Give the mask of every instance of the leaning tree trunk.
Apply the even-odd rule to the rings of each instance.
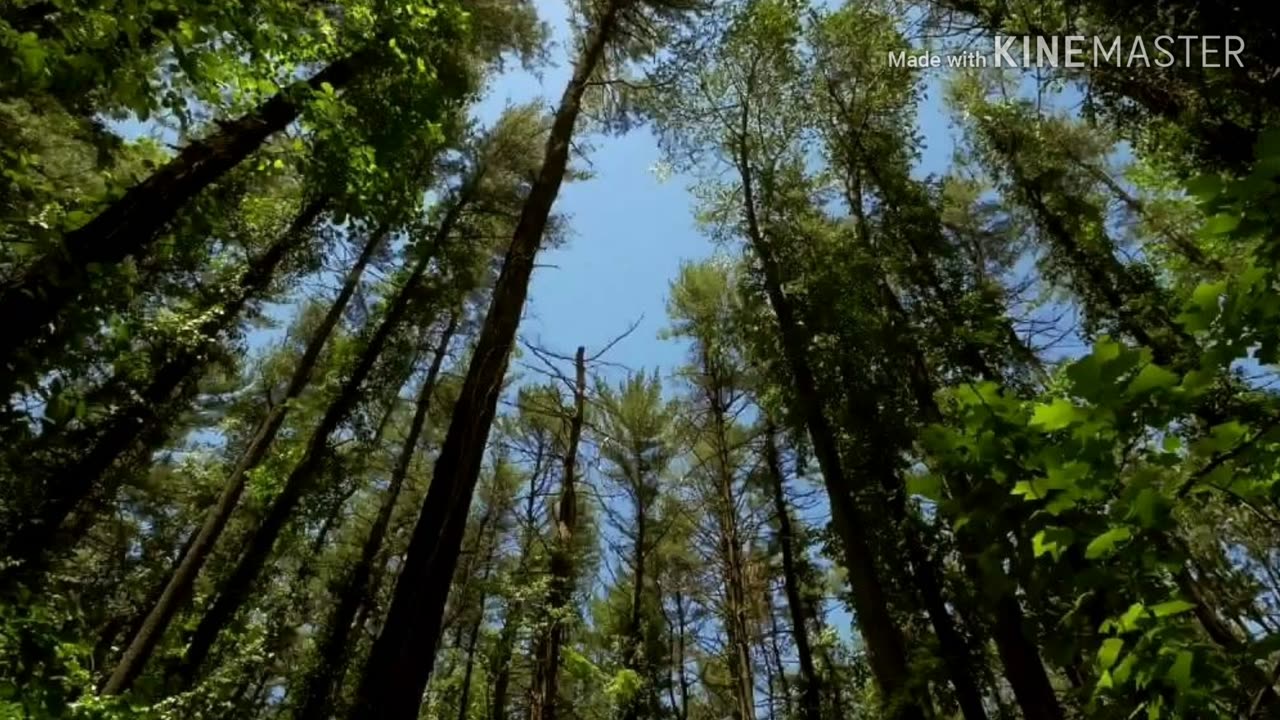
[[[1005,676],[1025,717],[1053,720],[1063,717],[1063,710],[1050,681],[1037,645],[1029,633],[1020,603],[1012,592],[1004,589],[996,595],[988,612],[992,621],[992,638],[1005,670]],[[922,424],[942,423],[943,416],[935,398],[936,387],[928,369],[922,349],[912,333],[910,322],[898,296],[882,278],[878,288],[885,311],[897,325],[891,336],[903,360],[910,395],[915,404],[918,418]],[[977,560],[985,541],[968,529],[957,534],[957,541],[967,573],[974,578],[989,577],[988,585],[999,588],[1000,584]],[[946,604],[941,600],[940,573],[935,569],[926,567],[918,574],[931,608],[930,615],[947,613]],[[972,482],[962,474],[948,474],[946,481],[954,497],[965,497],[973,491]],[[963,665],[964,652],[959,648],[945,655],[952,666]],[[922,551],[918,529],[906,528],[916,538],[917,554]],[[930,561],[926,558],[921,558],[922,564]]]
[[[588,37],[553,121],[541,168],[527,196],[500,274],[493,291],[493,299],[470,364],[434,472],[382,632],[375,640],[355,699],[360,716],[397,720],[412,720],[417,717],[422,695],[434,664],[434,654],[423,654],[422,648],[435,648],[441,631],[442,617],[461,545],[466,519],[527,292],[536,255],[567,167],[570,143],[585,89],[617,25],[624,0],[612,0]]]
[[[781,548],[784,588],[800,672],[800,720],[821,720],[821,682],[815,667],[807,627],[794,546],[795,541],[788,504],[785,495],[782,467],[775,439],[776,429],[770,424],[765,431],[765,459],[778,526],[778,540]]]
[[[747,621],[746,572],[738,519],[728,435],[728,411],[722,393],[726,385],[704,347],[702,354],[704,389],[714,430],[712,438],[715,455],[715,502],[718,530],[717,543],[724,569],[724,624],[728,649],[728,663],[736,706],[735,716],[741,720],[755,720],[755,707],[750,634]]]
[[[475,619],[470,626],[465,646],[466,658],[462,682],[462,687],[458,711],[458,720],[466,720],[469,715],[470,696],[476,662],[476,650],[481,629],[485,619],[485,607],[488,599],[487,586],[493,569],[498,540],[496,528],[488,546],[488,550],[484,562],[484,569],[480,578],[481,590],[475,606]],[[487,512],[482,520],[477,536],[477,552],[484,539],[485,520],[489,517]]]
[[[584,347],[579,346],[575,358],[574,413],[570,421],[568,442],[564,459],[559,504],[556,522],[557,535],[550,559],[551,575],[548,604],[550,624],[535,651],[535,675],[531,694],[528,720],[556,720],[560,656],[566,633],[565,621],[571,602],[576,579],[573,552],[573,543],[577,525],[576,467],[578,448],[584,421],[586,384]]]
[[[115,266],[130,256],[145,257],[159,235],[189,201],[255,152],[268,138],[298,118],[306,92],[327,84],[336,89],[348,85],[371,54],[367,50],[336,60],[298,87],[285,88],[250,112],[234,120],[218,123],[216,130],[207,137],[189,143],[178,155],[101,211],[85,225],[64,235],[62,247],[39,258],[13,280],[0,285],[0,317],[7,318],[0,352],[0,397],[7,397],[42,369],[40,357],[51,353],[43,346],[62,342],[57,320],[90,285],[93,266]]]
[[[280,534],[303,495],[322,467],[328,446],[329,437],[354,409],[361,397],[361,387],[373,369],[384,348],[405,319],[431,262],[452,232],[465,204],[469,201],[468,190],[452,203],[435,234],[432,247],[418,258],[353,367],[347,375],[337,395],[329,405],[313,433],[298,463],[288,477],[264,519],[248,542],[247,547],[231,574],[222,584],[217,598],[198,624],[177,674],[181,687],[189,687],[197,676],[215,641],[247,599]]]
[[[200,528],[170,577],[161,595],[137,630],[101,692],[105,695],[117,694],[129,689],[147,663],[178,609],[187,601],[194,583],[236,507],[245,487],[248,474],[263,461],[284,421],[290,406],[308,385],[322,350],[340,319],[359,284],[364,271],[388,233],[384,227],[373,234],[344,280],[344,284],[310,339],[290,378],[283,397],[260,423],[248,445],[237,460],[215,505],[210,508]]]
[[[183,345],[156,369],[149,382],[129,405],[110,416],[102,428],[90,427],[49,440],[51,444],[65,443],[73,449],[88,448],[69,462],[51,470],[45,494],[28,512],[17,529],[6,541],[6,554],[27,564],[18,572],[26,577],[39,572],[59,546],[58,535],[69,515],[96,491],[103,490],[104,479],[123,456],[148,448],[166,435],[161,429],[192,382],[206,365],[211,347],[218,337],[237,321],[243,308],[267,289],[281,264],[291,252],[309,239],[307,231],[327,205],[326,199],[317,199],[307,204],[281,236],[247,268],[223,305],[210,313],[195,331],[199,341]],[[114,379],[107,382],[118,385],[123,382]]]
[[[931,714],[927,710],[927,700],[909,694],[910,676],[904,640],[900,628],[890,612],[879,569],[875,565],[867,532],[868,524],[850,494],[852,487],[845,474],[834,431],[824,411],[808,356],[806,332],[799,325],[790,301],[783,290],[781,270],[756,215],[756,202],[745,133],[741,133],[736,161],[743,186],[748,239],[762,266],[767,297],[776,317],[785,360],[789,368],[797,403],[812,441],[831,507],[832,523],[842,545],[860,631],[866,643],[872,672],[881,691],[886,709],[892,709],[894,720],[921,720]]]
[[[635,450],[633,460],[636,475],[633,479],[635,511],[634,544],[632,551],[632,565],[634,572],[631,591],[630,614],[625,632],[621,638],[624,656],[622,660],[623,667],[644,677],[646,669],[643,653],[644,643],[642,620],[642,606],[647,575],[647,559],[649,540],[649,510],[646,500],[646,489],[644,485],[644,462],[639,450]],[[641,702],[637,694],[627,700],[621,712],[621,720],[639,720]]]
[[[964,720],[986,720],[987,716],[969,643],[949,609],[944,593],[941,568],[930,554],[916,518],[907,505],[905,487],[896,467],[901,442],[886,431],[874,398],[883,388],[863,383],[847,358],[839,363],[843,382],[848,394],[848,417],[853,430],[867,439],[868,448],[858,474],[875,480],[888,513],[887,525],[895,530],[894,540],[901,548],[906,561],[903,574],[909,588],[917,593],[938,642],[938,650]]]
[[[423,432],[440,370],[457,325],[457,317],[454,313],[442,333],[430,366],[419,392],[413,417],[377,514],[362,547],[360,558],[348,573],[337,593],[337,602],[323,638],[317,645],[318,664],[307,680],[300,709],[295,714],[296,720],[324,720],[330,711],[334,685],[346,659],[352,623],[362,601],[366,596],[375,560],[384,542],[396,504]]]

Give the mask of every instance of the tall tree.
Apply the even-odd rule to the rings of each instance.
[[[615,35],[645,18],[647,8],[661,13],[679,9],[679,4],[646,3],[627,0],[607,0],[598,6],[586,7],[589,27],[553,120],[541,166],[527,196],[503,264],[450,427],[436,463],[435,478],[427,497],[384,628],[373,648],[361,682],[359,705],[393,717],[415,717],[433,660],[416,661],[411,657],[414,646],[434,646],[440,633],[440,619],[459,548],[483,450],[492,421],[534,265],[553,206],[568,168],[569,147],[588,85],[599,71]]]
[[[290,403],[296,401],[310,382],[321,352],[355,292],[365,270],[387,235],[386,229],[380,228],[373,231],[346,277],[338,294],[312,335],[302,356],[298,361],[283,396],[262,420],[228,477],[224,490],[187,547],[160,595],[137,630],[101,692],[109,695],[127,690],[145,665],[178,609],[186,600],[196,579],[237,505],[244,490],[248,474],[262,462],[284,422]]]

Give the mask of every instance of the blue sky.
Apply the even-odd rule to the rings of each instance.
[[[603,358],[635,370],[659,367],[666,375],[684,360],[684,345],[657,339],[657,333],[667,325],[665,307],[669,283],[675,278],[681,262],[711,255],[713,245],[696,230],[686,177],[675,175],[661,183],[651,169],[661,158],[653,135],[643,127],[621,136],[592,133],[588,122],[579,123],[580,142],[593,148],[577,162],[595,175],[589,180],[564,185],[555,210],[570,217],[570,239],[563,247],[543,253],[534,279],[521,331],[524,339],[569,356],[580,343],[590,351],[600,348],[640,319],[640,325]],[[559,97],[569,73],[567,9],[562,0],[538,0],[538,11],[553,30],[552,66],[540,69],[536,75],[517,68],[497,78],[475,114],[483,121],[493,121],[505,105],[543,98],[549,110]],[[935,173],[946,166],[952,147],[947,121],[939,102],[938,82],[930,83],[919,121],[928,143],[919,169]]]
[[[651,169],[662,159],[654,136],[644,127],[619,137],[590,133],[589,123],[579,122],[579,144],[593,148],[577,162],[593,172],[592,179],[563,186],[555,211],[569,217],[571,232],[566,245],[544,253],[534,277],[521,333],[524,339],[566,356],[582,343],[590,355],[640,320],[638,327],[603,358],[632,370],[657,368],[667,377],[686,359],[686,344],[656,337],[667,324],[666,303],[669,287],[683,261],[709,257],[714,247],[695,227],[691,195],[687,190],[688,178],[675,174],[662,183]],[[559,0],[539,0],[539,15],[552,26],[556,45],[551,54],[554,65],[535,74],[515,69],[497,78],[475,115],[484,122],[492,122],[507,104],[543,99],[551,110],[568,76],[566,6]],[[940,172],[948,165],[953,147],[949,122],[940,101],[940,83],[936,77],[928,84],[917,122],[927,141],[917,173]],[[833,629],[848,642],[853,639],[851,614],[839,603],[828,604]],[[826,502],[816,495],[801,512],[807,522],[820,524],[826,521]],[[614,366],[596,369],[609,376],[622,371]],[[543,380],[529,373],[529,381]]]

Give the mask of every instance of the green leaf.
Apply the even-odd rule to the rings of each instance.
[[[1248,433],[1248,429],[1235,419],[1211,427],[1209,436],[1200,440],[1196,445],[1196,449],[1204,454],[1223,453],[1234,450],[1244,439]]]
[[[1180,691],[1184,692],[1191,687],[1191,674],[1193,662],[1193,654],[1187,650],[1182,650],[1177,653],[1175,661],[1166,673],[1165,678]]]
[[[1114,553],[1117,545],[1127,540],[1133,535],[1129,527],[1119,526],[1111,529],[1091,541],[1086,548],[1085,554],[1087,559],[1097,559]]]
[[[1202,370],[1193,370],[1188,372],[1181,383],[1181,387],[1184,391],[1194,393],[1209,388],[1213,384],[1215,377],[1214,373]]]
[[[1050,432],[1065,428],[1084,418],[1085,412],[1065,399],[1059,398],[1048,404],[1037,404],[1030,424]]]
[[[1180,377],[1176,374],[1156,364],[1147,364],[1130,383],[1127,389],[1127,394],[1135,396],[1161,389],[1170,388],[1178,384]]]
[[[1256,158],[1261,159],[1280,156],[1280,127],[1273,127],[1267,129],[1260,133],[1256,141],[1253,149]]]
[[[1199,284],[1192,293],[1191,300],[1192,304],[1204,308],[1216,308],[1221,297],[1226,292],[1227,286],[1226,282],[1219,281],[1217,282]]]
[[[1137,656],[1135,653],[1129,653],[1114,669],[1111,674],[1115,682],[1122,685],[1128,680],[1136,664]]]
[[[1045,478],[1037,478],[1030,481],[1018,481],[1010,493],[1015,496],[1024,496],[1033,499],[1042,499],[1046,496],[1049,489],[1047,479]]]
[[[1058,527],[1047,527],[1036,534],[1033,538],[1033,552],[1035,556],[1039,557],[1047,553],[1052,555],[1055,561],[1059,559],[1062,552],[1066,550],[1074,540],[1074,532],[1068,528]]]
[[[1135,497],[1132,503],[1128,517],[1136,520],[1145,528],[1154,528],[1164,516],[1164,512],[1168,504],[1163,496],[1151,488],[1142,488]]]
[[[1097,655],[1097,661],[1100,669],[1105,671],[1114,666],[1119,657],[1124,645],[1124,640],[1120,638],[1109,638],[1104,640],[1099,649]]]
[[[1167,617],[1183,613],[1195,608],[1195,604],[1181,600],[1174,600],[1155,605],[1151,608],[1151,612],[1157,617]]]
[[[1218,176],[1213,174],[1203,174],[1188,181],[1185,186],[1188,193],[1193,196],[1202,200],[1207,200],[1216,196],[1221,192],[1223,185],[1222,179]]]
[[[1124,633],[1134,631],[1138,626],[1138,622],[1143,616],[1146,611],[1146,607],[1141,603],[1133,603],[1126,611],[1114,624],[1120,632]]]
[[[937,502],[943,498],[941,478],[933,473],[920,473],[909,477],[906,483],[907,491],[913,495],[918,495],[932,501]]]
[[[1204,229],[1206,233],[1214,235],[1223,235],[1231,233],[1240,225],[1241,219],[1238,215],[1220,214],[1212,216],[1205,224]]]
[[[70,398],[64,393],[59,393],[49,398],[46,405],[45,414],[48,419],[56,423],[60,423],[66,421],[72,415],[75,410],[75,406]]]

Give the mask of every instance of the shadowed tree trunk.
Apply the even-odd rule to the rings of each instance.
[[[529,720],[556,720],[560,655],[566,634],[565,617],[569,611],[576,579],[573,554],[573,542],[577,524],[576,470],[578,447],[584,422],[586,382],[584,347],[579,346],[575,358],[574,415],[570,418],[568,439],[564,458],[560,497],[556,521],[556,537],[550,560],[551,577],[548,604],[550,624],[535,651],[535,673],[530,701]]]
[[[456,312],[443,330],[432,361],[419,392],[413,417],[377,514],[363,545],[359,560],[348,572],[337,594],[337,602],[324,637],[317,645],[318,664],[307,680],[301,707],[294,717],[300,720],[323,720],[331,710],[334,683],[347,657],[352,623],[361,602],[366,595],[375,559],[384,542],[394,509],[420,441],[441,367],[457,325]]]
[[[984,717],[986,713],[972,670],[972,658],[950,615],[942,591],[941,571],[927,554],[915,518],[907,516],[901,485],[896,479],[884,485],[900,517],[914,568],[915,583],[921,592],[961,704],[967,716]],[[993,638],[1021,708],[1028,718],[1059,718],[1063,715],[1037,647],[1024,626],[1024,617],[1019,602],[1007,592],[996,599],[988,614],[993,616]],[[883,273],[877,275],[876,284],[883,308],[893,326],[887,334],[897,355],[905,360],[906,379],[920,419],[925,424],[943,421],[934,396],[936,389],[905,308]],[[876,252],[865,212],[857,158],[848,157],[846,172],[846,199],[857,223],[859,241],[873,258]],[[927,287],[937,303],[945,303],[945,288],[933,268],[927,251],[912,241],[910,248],[916,266],[923,271]],[[978,377],[997,378],[979,345],[965,341],[959,362]],[[965,557],[965,567],[972,578],[987,574],[975,561],[978,546],[970,533],[961,533],[957,540]],[[874,182],[886,193],[899,193],[873,165],[867,168]],[[949,477],[947,481],[953,492],[965,495],[972,490],[967,478]],[[858,406],[849,409],[854,419],[865,415]],[[896,201],[889,201],[894,212],[901,212]],[[875,432],[880,425],[873,420],[868,429]],[[886,446],[891,442],[881,438],[875,445]]]
[[[194,583],[231,516],[243,492],[249,472],[258,466],[266,456],[285,419],[291,403],[297,399],[308,385],[322,350],[340,319],[359,284],[364,271],[387,234],[383,227],[371,235],[326,314],[313,333],[291,376],[283,397],[263,419],[233,468],[215,505],[211,507],[193,541],[183,555],[162,593],[137,631],[101,692],[107,695],[120,693],[128,689],[142,671],[177,610],[187,601]]]
[[[1002,591],[995,597],[988,613],[992,621],[992,635],[1008,681],[1025,717],[1055,720],[1064,716],[1035,641],[1030,635],[1020,603],[1011,591]],[[905,363],[908,384],[920,421],[925,424],[942,423],[943,416],[935,398],[935,386],[918,343],[914,342],[905,310],[894,291],[882,280],[878,287],[886,310],[897,326],[891,334]],[[958,534],[957,540],[967,573],[974,578],[986,577],[989,571],[983,568],[977,560],[983,541],[967,530]],[[947,612],[941,593],[939,573],[926,567],[917,575],[929,591],[927,601],[933,608],[930,614]],[[970,479],[957,474],[949,474],[946,480],[953,497],[966,497],[973,489]],[[968,664],[960,647],[945,655],[951,665]],[[917,540],[915,553],[923,553],[922,544]],[[918,534],[918,529],[908,527],[907,532]],[[921,557],[919,562],[928,563],[928,558]],[[904,522],[915,522],[912,518],[904,518]],[[988,584],[999,587],[994,579]]]
[[[421,649],[435,647],[440,636],[443,612],[459,553],[468,512],[527,292],[535,258],[567,167],[570,143],[585,90],[616,28],[624,0],[614,0],[607,4],[588,35],[554,118],[541,168],[529,191],[493,293],[493,299],[470,364],[435,469],[382,632],[374,642],[356,697],[357,713],[386,720],[415,720],[435,656]]]
[[[879,569],[875,566],[867,535],[868,525],[851,497],[852,487],[845,474],[834,431],[823,409],[808,356],[806,332],[799,326],[790,300],[783,290],[782,273],[757,217],[753,174],[745,129],[748,109],[745,103],[742,112],[743,127],[737,132],[735,158],[743,189],[748,241],[760,262],[768,301],[775,314],[785,361],[790,372],[796,403],[810,436],[829,499],[834,529],[841,543],[858,619],[858,627],[867,645],[870,665],[885,700],[886,709],[893,708],[895,720],[921,720],[929,715],[926,700],[908,694],[909,676],[906,650],[901,630],[890,613]]]
[[[247,599],[280,534],[300,500],[321,469],[327,452],[329,437],[348,416],[360,399],[362,385],[373,369],[384,348],[406,318],[412,302],[420,293],[420,285],[432,261],[449,237],[464,207],[470,200],[472,182],[468,181],[458,197],[450,205],[436,232],[431,245],[420,255],[349,373],[344,373],[344,381],[337,395],[325,410],[298,463],[289,475],[266,516],[247,543],[247,548],[229,577],[222,583],[217,597],[202,618],[191,639],[176,678],[180,686],[189,687],[197,676],[218,635],[224,630]]]
[[[466,720],[468,715],[472,682],[476,658],[476,651],[479,635],[485,619],[485,607],[487,600],[487,586],[493,567],[497,543],[496,530],[495,536],[490,543],[481,579],[482,589],[476,605],[476,617],[469,629],[465,645],[466,658],[457,720]],[[482,522],[478,533],[477,543],[482,543],[485,523]]]
[[[282,90],[249,113],[233,120],[218,123],[214,132],[199,140],[190,142],[174,158],[101,211],[85,225],[64,235],[61,248],[40,257],[13,280],[0,285],[0,317],[6,317],[6,341],[0,350],[0,397],[7,397],[39,371],[43,345],[62,342],[58,319],[88,287],[92,279],[91,266],[114,266],[129,257],[144,257],[164,229],[196,195],[254,153],[266,139],[298,118],[307,92],[326,84],[338,90],[350,82],[372,53],[364,50],[335,61],[303,83],[303,88],[293,87]]]
[[[278,268],[290,253],[310,239],[309,229],[328,203],[324,198],[308,202],[278,239],[247,268],[223,304],[207,313],[195,332],[198,341],[181,345],[174,354],[155,369],[147,385],[138,392],[137,398],[107,418],[102,427],[95,425],[49,439],[49,444],[65,444],[73,450],[88,449],[49,471],[49,484],[6,543],[5,554],[27,564],[18,571],[28,577],[40,572],[60,544],[59,532],[70,514],[93,493],[112,489],[104,486],[105,477],[124,456],[144,452],[169,434],[162,428],[206,365],[211,347],[220,335],[237,322],[244,307],[268,288]],[[126,382],[114,378],[106,382],[119,386]]]
[[[124,639],[131,638],[146,620],[146,612],[155,605],[166,587],[165,582],[159,582],[153,586],[141,608],[130,615],[113,617],[100,634],[93,653],[95,666],[106,669],[108,660],[113,660],[118,648],[116,642],[122,635]],[[196,532],[190,532],[187,536],[170,567],[170,574],[174,573],[196,539]]]
[[[804,607],[802,599],[794,545],[795,541],[788,504],[785,496],[782,466],[775,439],[777,430],[770,424],[765,431],[765,457],[778,529],[778,539],[782,556],[783,582],[800,672],[800,703],[802,720],[821,720],[821,682],[815,668],[807,627]]]

